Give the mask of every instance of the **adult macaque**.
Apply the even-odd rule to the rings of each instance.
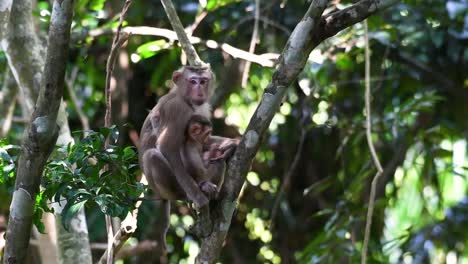
[[[174,72],[172,78],[174,86],[168,94],[160,98],[157,104],[148,115],[143,125],[140,135],[140,144],[139,155],[140,165],[147,178],[149,185],[163,202],[167,217],[164,229],[162,242],[165,247],[165,234],[169,226],[170,200],[187,200],[192,201],[202,217],[196,223],[195,233],[199,236],[208,236],[211,232],[211,220],[209,216],[209,197],[204,193],[195,179],[183,164],[181,154],[185,149],[187,138],[187,129],[190,119],[195,115],[200,115],[209,120],[211,116],[210,107],[207,101],[212,87],[213,75],[210,69],[206,67],[193,67],[187,66]],[[225,159],[238,143],[228,138],[209,136],[207,143],[222,145],[221,152],[226,153],[219,159]]]

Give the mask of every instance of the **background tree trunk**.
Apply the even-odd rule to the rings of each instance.
[[[5,254],[5,264],[14,261],[21,262],[28,247],[34,201],[39,185],[43,167],[52,150],[58,135],[56,126],[57,114],[63,92],[63,81],[67,56],[73,5],[73,1],[67,1],[62,3],[54,2],[54,10],[51,22],[49,38],[49,50],[44,77],[42,73],[44,64],[42,48],[33,29],[32,12],[31,2],[20,0],[8,5],[0,17],[2,22],[8,22],[8,30],[2,34],[2,47],[7,55],[9,65],[24,96],[26,111],[30,112],[33,108],[33,103],[38,94],[41,80],[43,79],[43,87],[33,114],[32,123],[25,134],[22,153],[19,162],[17,174],[16,189],[13,196]],[[82,252],[73,248],[78,246],[82,247],[82,243],[87,245],[86,255],[91,260],[86,225],[78,225],[80,231],[84,228],[86,236],[81,233],[59,234],[59,239],[71,238],[75,240],[78,236],[80,243],[58,243],[62,245],[73,245],[72,252]],[[62,120],[61,124],[66,125],[64,129],[71,139],[67,123]],[[66,120],[63,106],[61,115]],[[84,219],[84,214],[76,216]],[[75,254],[72,259],[78,259]],[[10,9],[12,14],[7,14]],[[66,249],[60,252],[68,252]]]

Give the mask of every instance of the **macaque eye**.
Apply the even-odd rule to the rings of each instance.
[[[201,85],[205,85],[207,81],[208,80],[202,79],[200,82]]]
[[[190,82],[190,84],[194,84],[193,85],[197,84],[197,81],[195,79],[191,79]]]

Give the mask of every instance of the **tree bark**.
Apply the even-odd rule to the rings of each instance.
[[[5,73],[4,83],[2,91],[0,93],[0,138],[5,137],[10,130],[14,111],[16,105],[17,97],[18,90],[17,85],[11,73],[7,69]]]
[[[49,44],[41,87],[35,108],[29,125],[23,136],[22,149],[19,159],[14,193],[10,207],[10,213],[6,236],[6,243],[4,259],[4,263],[23,263],[25,259],[30,237],[35,198],[38,193],[42,171],[58,137],[57,116],[63,93],[65,71],[68,54],[68,48],[73,10],[73,0],[54,1],[49,32]],[[21,57],[26,61],[32,57],[24,58],[24,54],[36,51],[40,45],[31,48],[31,50],[21,50],[22,54],[10,46],[11,42],[10,36],[32,36],[22,28],[18,28],[14,34],[10,30],[16,27],[15,23],[10,23],[6,38],[10,41],[2,41],[8,60],[12,61],[13,56]],[[17,68],[11,68],[19,84],[19,77],[32,77],[32,80],[22,80],[30,84],[37,82],[41,72],[31,72],[33,68],[40,67],[40,61],[33,61],[34,65],[21,64],[20,70],[29,73],[20,75]],[[27,20],[26,25],[31,26],[25,30],[32,29],[32,21],[31,12],[21,17],[11,16],[12,19]],[[30,2],[15,1],[11,10],[15,12],[15,8],[21,8],[21,4],[25,4],[27,12],[31,10]],[[35,91],[31,89],[23,93]],[[38,40],[34,37],[31,41]]]
[[[40,88],[40,81],[43,75],[44,61],[43,49],[34,31],[34,26],[32,18],[32,7],[30,1],[22,0],[15,0],[14,3],[10,0],[5,0],[0,5],[0,37],[2,47],[7,56],[9,66],[17,82],[24,104],[25,116],[30,116]],[[83,209],[70,221],[73,223],[82,223],[78,225],[72,225],[68,231],[64,230],[59,219],[56,221],[58,242],[52,241],[51,242],[59,245],[59,250],[58,255],[60,263],[91,263],[91,253],[85,216]],[[72,139],[64,106],[62,102],[58,117],[58,123],[61,129],[59,135],[58,144],[62,144],[67,145]],[[49,250],[57,251],[57,249],[40,243],[39,247],[45,247]],[[84,259],[90,260],[86,262],[73,262]],[[76,252],[73,254],[67,254],[70,252]],[[61,211],[60,207],[55,210]],[[57,213],[56,217],[61,217]],[[64,205],[62,202],[62,209]]]
[[[314,0],[302,20],[296,27],[289,39],[281,55],[277,69],[273,75],[272,79],[267,87],[241,141],[228,165],[227,173],[221,194],[220,201],[214,209],[218,216],[214,220],[214,231],[209,237],[202,239],[202,245],[195,263],[215,263],[220,253],[230,226],[232,216],[236,206],[238,197],[251,163],[260,145],[262,138],[279,107],[287,89],[302,70],[310,53],[318,44],[342,30],[354,24],[363,20],[369,16],[398,2],[398,0],[362,0],[345,9],[322,17],[322,13],[327,4],[327,0]]]

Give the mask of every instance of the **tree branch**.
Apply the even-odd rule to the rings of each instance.
[[[253,159],[259,147],[262,138],[281,103],[287,88],[302,70],[311,51],[324,40],[345,28],[364,19],[370,15],[387,7],[397,2],[397,0],[387,0],[377,1],[363,0],[348,8],[322,18],[321,16],[327,4],[327,0],[314,0],[310,6],[305,16],[292,33],[280,58],[278,66],[271,81],[265,89],[261,100],[251,120],[241,141],[229,163],[219,203],[215,209],[220,215],[214,221],[214,231],[210,236],[202,240],[201,250],[196,263],[214,263],[219,255],[230,225],[232,216],[237,203],[238,196]]]
[[[372,181],[366,221],[365,233],[361,255],[361,263],[366,264],[367,258],[367,252],[372,222],[372,217],[375,204],[375,195],[378,181],[383,172],[383,169],[381,165],[374,146],[372,139],[372,132],[371,109],[370,100],[371,102],[370,93],[370,52],[368,34],[368,30],[367,21],[364,21],[365,35],[365,102],[366,124],[366,137],[371,155],[374,165],[377,169],[377,172]]]
[[[11,122],[12,124],[14,110],[16,105],[18,89],[16,82],[7,67],[4,76],[4,83],[2,91],[0,93],[0,138],[5,137],[9,131],[11,127]]]
[[[322,30],[324,39],[335,35],[340,31],[361,21],[362,21],[371,15],[377,12],[385,9],[399,2],[399,0],[362,0],[344,9],[327,15],[323,17],[324,25]]]
[[[6,238],[7,242],[4,255],[5,263],[23,263],[25,259],[30,237],[35,199],[38,191],[44,166],[54,146],[58,135],[57,122],[57,116],[62,97],[66,64],[68,56],[68,47],[70,36],[70,30],[73,12],[73,0],[60,1],[54,1],[49,32],[49,43],[42,83],[35,109],[32,116],[32,121],[24,135],[22,145],[22,149],[18,164],[16,183],[12,201]]]
[[[128,40],[128,34],[121,34],[122,26],[129,7],[133,1],[127,0],[125,2],[120,16],[116,34],[115,34],[111,48],[108,58],[106,68],[106,81],[105,94],[106,102],[105,123],[105,127],[109,128],[111,125],[111,98],[112,98],[110,86],[112,76],[118,52],[123,43]],[[112,227],[112,223],[111,216],[105,215],[106,228],[107,234],[107,238],[108,246],[106,252],[106,264],[112,264],[114,261],[114,254],[115,256],[114,248],[114,233]],[[105,149],[107,149],[109,145],[109,139],[106,139],[104,146]],[[108,166],[105,166],[104,170],[108,170]],[[126,242],[129,237],[124,237]],[[121,249],[120,248],[115,248],[117,250]],[[132,231],[132,228],[128,229]]]
[[[112,254],[112,259],[116,255],[123,246],[128,239],[133,235],[137,228],[137,220],[139,209],[142,203],[142,199],[136,203],[135,208],[132,213],[128,213],[125,219],[121,222],[121,227],[114,236],[112,240],[112,247],[110,251],[113,255]],[[104,264],[108,263],[109,249],[106,250],[97,263]],[[146,185],[148,184],[143,174],[141,182]],[[140,199],[144,197],[143,192],[140,196]]]
[[[264,67],[273,67],[280,54],[272,53],[268,53],[257,55],[241,49],[234,47],[227,43],[220,43],[213,40],[203,40],[197,37],[190,36],[188,38],[191,44],[202,44],[211,49],[220,49],[235,58],[238,58],[256,63]],[[136,35],[153,36],[164,37],[171,41],[179,40],[175,31],[162,28],[149,27],[145,26],[138,26],[136,27],[124,27],[121,31],[131,35],[132,36]],[[100,29],[90,30],[86,36],[96,37],[106,34],[110,34],[114,30]],[[84,38],[85,36],[80,35],[76,38]]]
[[[197,66],[201,66],[204,64],[201,60],[186,34],[184,29],[173,5],[171,0],[160,0],[165,10],[165,12],[168,17],[173,28],[177,35],[179,41],[183,49],[187,56],[190,65]]]
[[[32,5],[32,1],[16,1],[6,0],[1,3],[3,10],[0,10],[0,43],[5,53],[8,60],[8,64],[21,92],[28,118],[33,111],[36,99],[38,95],[41,83],[42,74],[44,65],[43,60],[34,58],[44,58],[43,47],[40,43],[38,38],[35,33],[33,19],[31,15]]]
[[[75,82],[78,71],[78,67],[75,67],[72,71],[70,75],[70,77],[65,79],[66,87],[72,103],[77,113],[79,118],[82,125],[83,130],[85,131],[84,135],[87,135],[87,131],[91,130],[90,129],[89,121],[87,117],[79,105],[78,99],[75,90],[73,89],[74,83]]]
[[[214,209],[220,214],[214,221],[214,231],[209,237],[202,239],[201,251],[196,261],[198,263],[214,263],[219,255],[224,241],[230,226],[232,215],[237,204],[237,199],[241,188],[244,182],[251,163],[260,145],[261,139],[280,105],[286,91],[289,86],[296,78],[303,68],[311,51],[315,47],[314,43],[318,43],[316,34],[313,34],[319,24],[323,12],[327,4],[327,0],[314,0],[310,6],[303,19],[299,23],[291,35],[281,56],[278,67],[274,74],[270,83],[266,88],[261,100],[234,155],[228,165],[227,174],[226,179],[221,192],[222,196],[219,205]]]
[[[254,26],[250,44],[249,49],[249,53],[254,53],[256,44],[257,44],[258,38],[259,16],[260,18],[260,5],[259,0],[255,0],[255,15]],[[244,71],[242,77],[241,85],[242,87],[246,87],[249,75],[249,74],[251,63],[250,61],[247,61],[244,67]]]

